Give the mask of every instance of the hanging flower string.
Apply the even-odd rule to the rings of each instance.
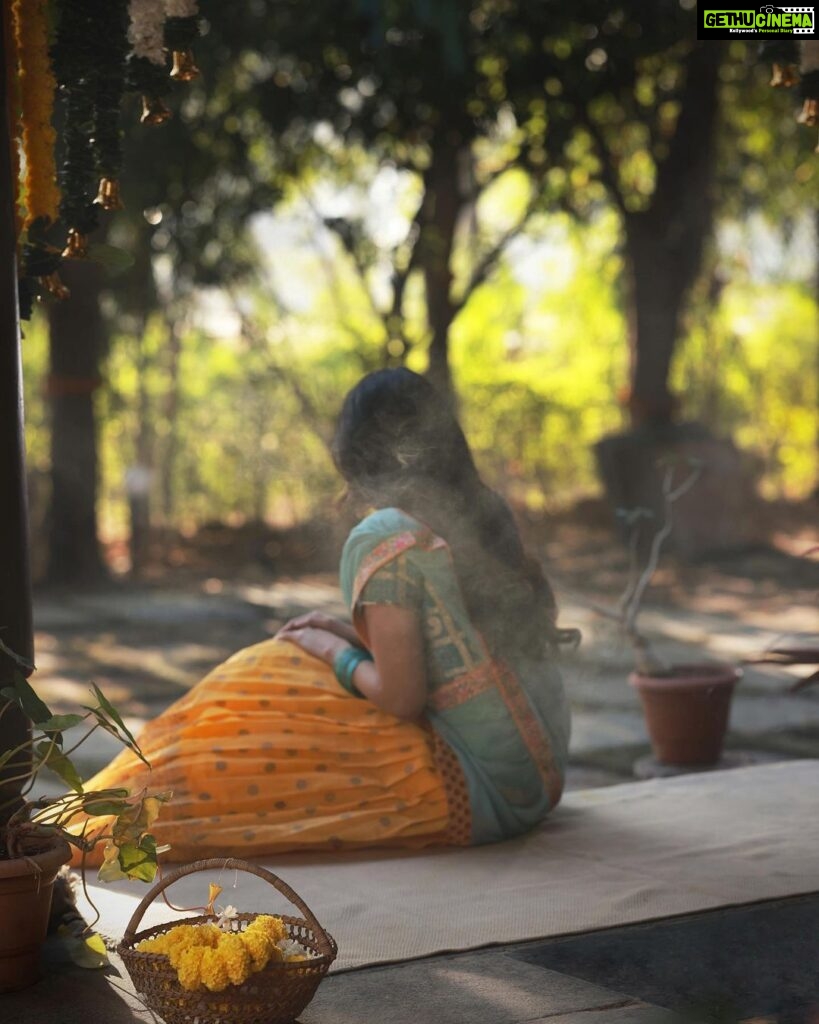
[[[10,131],[10,154],[12,170],[12,186],[13,192],[12,201],[15,224],[15,237],[19,239],[23,220],[20,208],[20,177],[21,173],[20,150],[20,139],[22,128],[18,70],[20,62],[14,11],[11,5],[4,3],[2,8],[6,79],[6,99]]]
[[[59,176],[63,192],[59,215],[68,227],[67,245],[62,255],[67,258],[82,258],[87,255],[87,235],[98,226],[98,208],[92,203],[93,187],[96,165],[91,139],[94,124],[98,50],[103,37],[101,29],[107,20],[98,0],[61,0],[56,42],[53,49],[53,64],[59,85],[65,126],[62,141],[62,162]]]
[[[166,12],[165,0],[130,0],[128,7],[129,20],[128,39],[133,49],[128,62],[128,82],[129,88],[142,94],[143,110],[141,119],[142,123],[154,125],[162,124],[170,118],[171,114],[162,99],[168,88],[164,31]]]
[[[57,220],[60,195],[57,185],[54,152],[56,134],[52,125],[53,102],[56,85],[49,58],[47,12],[46,0],[14,0],[14,20],[20,64],[20,90],[22,121],[22,144],[25,163],[25,227],[40,218],[52,222]]]
[[[119,174],[123,158],[120,118],[124,91],[137,89],[143,96],[143,123],[162,124],[171,114],[161,99],[176,80],[187,81],[199,75],[190,49],[198,33],[197,0],[9,0],[2,6],[8,77],[6,94],[11,126],[15,186],[19,193],[21,152],[25,162],[25,213],[17,222],[18,238],[25,227],[21,256],[20,306],[23,317],[29,316],[33,298],[46,289],[59,298],[68,295],[56,273],[62,259],[88,256],[88,236],[98,225],[101,212],[120,208]],[[56,134],[52,123],[55,91],[60,105],[59,172],[55,155]],[[49,51],[49,26],[52,15],[57,29],[54,43]],[[169,71],[169,54],[173,54],[173,69]]]
[[[167,0],[167,17],[164,34],[165,44],[172,54],[173,64],[170,77],[179,81],[188,82],[198,77],[200,73],[194,59],[192,47],[199,33],[197,0]]]
[[[121,209],[118,178],[123,160],[122,142],[120,124],[120,109],[125,87],[125,70],[128,47],[128,13],[125,0],[109,0],[109,7],[106,19],[106,41],[96,60],[97,84],[95,97],[93,143],[97,173],[99,177],[98,193],[95,202],[105,211]]]

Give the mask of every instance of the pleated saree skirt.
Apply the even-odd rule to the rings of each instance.
[[[255,857],[290,851],[376,847],[416,848],[443,843],[466,844],[470,841],[466,787],[455,756],[429,727],[382,713],[369,701],[351,696],[338,684],[330,667],[286,641],[269,640],[234,654],[144,729],[137,739],[151,769],[126,749],[85,785],[87,789],[125,786],[133,793],[144,789],[172,794],[152,828],[158,843],[171,845],[162,861],[188,861],[203,857],[235,855]],[[107,828],[111,819],[92,819],[83,821],[89,832]],[[102,852],[99,847],[85,863],[99,862]]]

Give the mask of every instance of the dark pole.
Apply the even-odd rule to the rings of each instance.
[[[0,106],[0,637],[6,646],[30,662],[33,658],[33,637],[24,441],[23,401],[17,280],[16,235],[14,216],[14,187],[10,152],[11,136],[6,81],[5,18],[0,18],[0,81],[4,98]],[[0,702],[0,753],[26,743],[30,735],[26,721],[16,708]],[[2,783],[20,771],[20,760],[10,763],[0,775],[0,824],[10,811],[2,805],[19,793],[20,785]],[[0,684],[8,686],[12,675],[12,661],[0,652]],[[4,8],[10,0],[2,0]]]

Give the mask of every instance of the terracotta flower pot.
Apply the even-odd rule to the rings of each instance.
[[[70,860],[71,853],[69,845],[61,838],[55,837],[50,848],[25,858],[6,860],[0,859],[0,983],[0,993],[25,988],[37,981],[40,975],[40,961],[41,949],[46,937],[54,881],[61,866]]]
[[[701,766],[713,764],[719,760],[728,722],[733,689],[742,672],[728,664],[675,665],[666,675],[645,675],[635,671],[628,680],[638,691],[642,702],[648,731],[655,757],[663,764]]]

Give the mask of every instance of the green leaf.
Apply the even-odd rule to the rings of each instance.
[[[78,714],[66,714],[64,715],[53,715],[45,721],[37,723],[39,729],[45,732],[52,733],[50,732],[58,733],[81,724],[85,719],[86,716]]]
[[[147,767],[151,767],[144,756],[135,739],[124,723],[121,717],[96,684],[92,683],[92,690],[99,703],[97,708],[86,707],[96,718],[101,727],[116,737],[133,751]]]
[[[127,251],[108,244],[91,244],[88,249],[88,258],[103,266],[110,276],[115,276],[130,268],[134,262],[134,257]]]
[[[70,924],[61,924],[57,930],[57,937],[60,945],[70,959],[76,966],[86,969],[99,969],[109,965],[109,960],[102,937],[95,933],[87,933],[83,930],[75,931]]]
[[[0,693],[8,700],[16,702],[30,721],[37,725],[53,717],[49,708],[37,695],[24,676],[16,669],[13,673],[14,688],[5,687]]]
[[[93,792],[87,795],[83,802],[82,807],[84,812],[92,816],[105,815],[113,815],[118,816],[124,813],[129,807],[127,800],[130,792],[126,789]]]
[[[118,845],[125,845],[132,842],[137,842],[146,833],[160,813],[161,805],[169,799],[169,793],[145,795],[135,803],[130,804],[112,825],[112,834],[114,843]]]
[[[127,843],[121,846],[110,844],[106,848],[103,862],[97,875],[100,881],[108,882],[126,879],[126,878],[148,882],[153,881],[157,871],[157,848],[155,839],[151,834],[144,834],[138,843]]]
[[[60,777],[67,785],[78,793],[83,793],[83,786],[82,779],[71,761],[56,744],[49,740],[45,740],[35,745],[35,750],[43,766],[48,768]]]
[[[153,880],[157,871],[157,847],[155,839],[151,834],[147,834],[142,837],[138,845],[130,844],[120,848],[120,863],[123,871],[128,878],[149,882]]]

